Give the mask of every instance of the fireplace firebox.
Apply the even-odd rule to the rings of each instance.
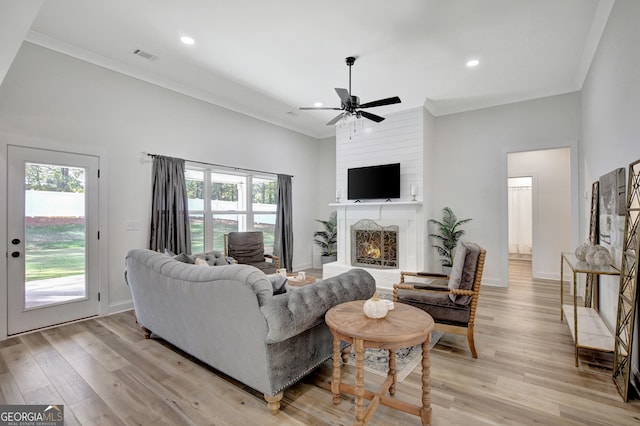
[[[358,266],[382,269],[393,269],[398,268],[398,226],[382,226],[371,220],[364,219],[357,222],[351,226],[351,262],[352,266]]]

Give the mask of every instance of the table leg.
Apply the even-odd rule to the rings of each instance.
[[[389,370],[388,375],[393,377],[393,380],[391,385],[389,389],[389,393],[390,395],[394,395],[396,390],[396,381],[397,383],[396,374],[397,376],[396,367],[396,354],[395,350],[389,349]]]
[[[563,317],[563,312],[562,308],[563,302],[563,270],[564,258],[562,254],[561,253],[561,257],[560,278],[560,319],[562,323]]]
[[[355,410],[356,418],[355,425],[358,426],[364,425],[364,341],[361,339],[354,339],[356,363],[356,376],[355,399]]]
[[[331,389],[333,396],[333,404],[340,404],[340,382],[341,370],[340,343],[340,339],[334,336],[333,341],[333,373],[331,385]]]
[[[573,288],[574,318],[574,328],[575,336],[574,334],[575,352],[575,366],[577,367],[579,366],[578,351],[578,347],[579,343],[578,338],[578,324],[577,301],[577,285],[576,281],[577,279],[577,275],[575,271],[573,271]]]
[[[431,332],[422,345],[422,406],[420,412],[421,421],[423,425],[431,425],[431,401],[430,368],[431,363],[430,358],[430,348]]]

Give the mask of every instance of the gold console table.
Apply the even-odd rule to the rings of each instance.
[[[599,351],[614,352],[614,336],[604,323],[596,309],[590,306],[580,307],[577,302],[577,273],[588,274],[620,276],[620,271],[612,265],[600,266],[591,265],[577,259],[574,253],[561,253],[560,284],[560,304],[561,308],[560,315],[562,320],[564,315],[571,331],[575,346],[575,367],[579,365],[578,351],[580,347]],[[563,295],[564,265],[565,261],[573,273],[573,305],[563,304]],[[591,290],[596,291],[594,285]]]

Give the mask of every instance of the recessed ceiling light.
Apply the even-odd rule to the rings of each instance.
[[[314,105],[314,107],[322,107],[323,105],[323,103],[321,102],[315,102]]]
[[[469,60],[466,64],[466,66],[471,68],[472,67],[477,67],[475,66],[479,65],[479,60],[475,59],[471,60]]]
[[[181,37],[180,38],[181,42],[187,45],[192,45],[196,42],[195,41],[192,37],[187,36],[183,36]]]

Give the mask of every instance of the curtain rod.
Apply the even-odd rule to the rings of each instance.
[[[282,173],[276,173],[267,171],[238,167],[230,166],[213,163],[185,159],[183,160],[192,163],[208,165],[236,170],[239,170],[260,173],[264,173],[274,175],[280,175],[289,176],[293,178],[295,175],[291,175]],[[161,154],[144,153],[148,156],[154,158]]]

